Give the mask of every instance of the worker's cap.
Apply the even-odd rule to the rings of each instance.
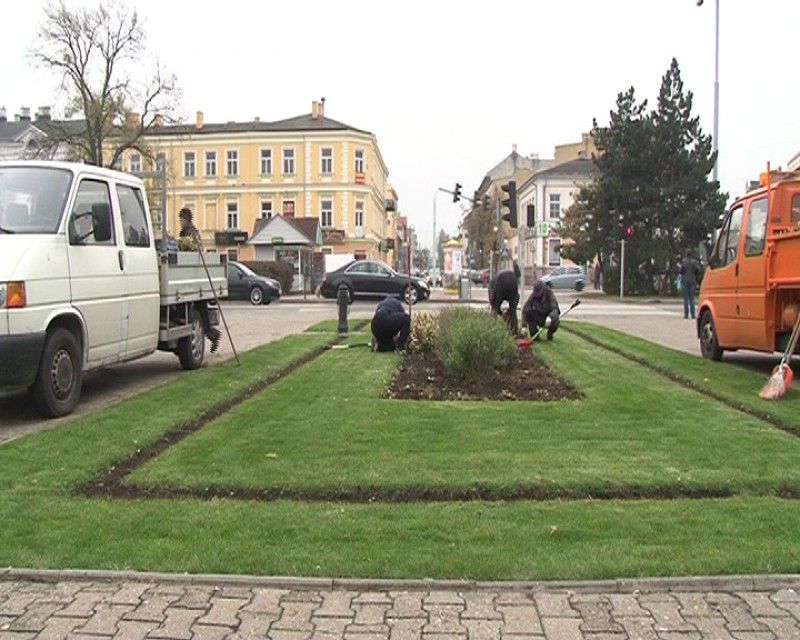
[[[543,295],[546,285],[541,279],[537,279],[533,286],[533,293],[536,298],[540,297]]]

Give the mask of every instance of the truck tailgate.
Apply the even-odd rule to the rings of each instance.
[[[769,259],[768,278],[770,288],[780,287],[796,287],[800,286],[800,248],[800,230],[777,235],[770,239],[772,245]]]
[[[200,255],[195,252],[179,252],[159,256],[159,282],[161,305],[165,305],[202,300],[210,300],[214,298],[214,291],[219,298],[227,297],[228,293],[227,268],[227,263],[222,261],[219,254],[207,253],[203,254],[214,288],[213,293]]]

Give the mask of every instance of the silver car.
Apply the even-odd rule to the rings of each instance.
[[[573,289],[577,291],[583,291],[586,281],[586,274],[583,268],[578,265],[573,267],[560,267],[555,269],[549,274],[542,277],[542,280],[545,284],[553,289]]]

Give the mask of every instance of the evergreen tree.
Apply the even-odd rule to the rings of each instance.
[[[692,116],[692,94],[684,92],[678,62],[674,60],[662,80],[657,109],[648,113],[646,101],[637,102],[633,88],[618,95],[615,111],[611,111],[609,126],[600,127],[595,119],[592,131],[598,151],[594,161],[594,181],[581,189],[575,205],[566,213],[563,235],[574,240],[574,245],[564,248],[568,256],[581,262],[600,256],[606,291],[618,292],[620,240],[626,238],[625,275],[626,291],[633,293],[668,293],[673,291],[678,261],[686,249],[695,249],[708,238],[723,211],[726,195],[720,194],[718,184],[707,179],[715,160],[710,137],[703,134],[697,117]]]

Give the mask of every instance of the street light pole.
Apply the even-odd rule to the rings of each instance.
[[[713,150],[716,155],[715,162],[712,172],[712,180],[718,181],[718,147],[719,125],[719,35],[720,31],[719,24],[719,0],[715,0],[715,66],[714,99],[713,134],[712,138]],[[705,0],[697,0],[697,6],[702,6]]]

